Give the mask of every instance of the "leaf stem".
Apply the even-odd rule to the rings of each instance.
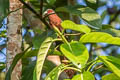
[[[70,67],[65,67],[64,70],[67,69],[72,69],[77,71],[82,72],[82,71],[76,68]]]
[[[96,61],[94,62],[88,67],[87,71],[91,71],[90,70],[95,63],[96,65]]]
[[[64,43],[65,43],[69,45],[69,43],[64,36],[63,34],[62,36],[62,34],[56,26],[53,26],[54,29],[62,39]]]

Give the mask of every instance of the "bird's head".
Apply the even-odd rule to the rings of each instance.
[[[52,14],[55,14],[55,11],[51,9],[47,9],[43,14],[43,17],[46,17]]]

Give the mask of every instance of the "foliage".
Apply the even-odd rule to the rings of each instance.
[[[120,20],[112,20],[110,19],[110,23],[107,25],[103,25],[102,22],[103,21],[105,16],[108,14],[106,9],[102,14],[103,15],[99,15],[96,10],[101,6],[105,5],[106,2],[102,2],[101,0],[85,0],[86,4],[86,7],[81,4],[77,4],[77,2],[70,2],[70,0],[57,0],[20,0],[27,9],[31,11],[31,12],[26,20],[25,16],[23,16],[23,28],[24,32],[23,39],[23,50],[21,54],[16,55],[6,75],[6,76],[5,80],[11,80],[11,74],[15,66],[20,59],[22,59],[22,68],[21,80],[96,80],[96,78],[95,74],[99,74],[102,80],[119,80],[120,78],[120,63],[119,54],[116,53],[117,49],[114,49],[114,45],[115,47],[120,45],[120,31],[114,28],[112,23],[111,22],[116,22]],[[48,25],[48,19],[43,16],[43,12],[50,8],[54,9],[57,15],[63,20],[61,24],[63,31],[59,31],[58,26],[54,26],[50,30],[50,25]],[[0,0],[0,24],[1,22],[6,16],[9,12],[9,4],[8,0]],[[50,56],[56,56],[60,57],[60,65],[56,65],[53,63],[57,60],[52,61],[47,58]],[[34,27],[34,23],[35,21],[36,23],[39,18],[40,20],[38,24],[39,24],[46,29],[44,30],[38,30],[38,32],[35,32],[35,27],[38,27],[37,30],[40,27],[36,26]],[[6,38],[6,30],[2,30],[4,31],[0,31],[0,37],[2,38]],[[0,62],[0,72],[2,72],[5,68],[5,62]],[[110,50],[111,49],[110,55],[105,52],[104,53],[106,56],[102,56],[102,51],[105,51],[109,49]],[[0,44],[0,48],[1,50],[6,47],[5,44]],[[102,48],[99,44],[104,43],[108,46],[103,47]],[[32,28],[30,24],[28,27],[29,22],[31,22],[32,26]],[[26,3],[25,5],[24,1],[28,1],[27,5]],[[80,19],[80,23],[76,23],[76,21],[79,21]],[[90,46],[91,47],[87,48],[89,44]],[[117,16],[116,15],[116,14],[111,15],[114,17],[113,15]],[[33,23],[32,21],[34,17],[34,21]],[[108,74],[106,76],[106,73],[110,73]],[[28,46],[27,50],[26,46]],[[31,21],[28,20],[31,19]],[[69,3],[68,5],[66,4]]]

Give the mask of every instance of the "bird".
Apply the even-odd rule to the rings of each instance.
[[[43,15],[45,18],[48,17],[49,23],[51,28],[53,29],[53,27],[57,27],[61,32],[63,29],[61,25],[62,21],[61,18],[57,15],[53,9],[47,9],[43,14]]]

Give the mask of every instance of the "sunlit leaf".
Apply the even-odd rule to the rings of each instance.
[[[87,49],[82,43],[78,42],[72,42],[71,41],[70,46],[66,44],[62,44],[60,47],[60,49],[65,56],[75,65],[79,68],[81,68],[82,65],[82,68],[84,64],[85,65],[89,57],[88,50]]]
[[[95,80],[95,79],[92,73],[88,72],[85,72],[78,75],[76,75],[71,79],[74,80]]]
[[[117,45],[120,45],[120,38],[116,37],[111,37],[113,36],[107,33],[101,32],[90,32],[92,33],[88,33],[84,35],[80,38],[80,42],[85,43],[105,43]]]
[[[111,61],[113,60],[109,61],[105,58],[110,58],[108,57],[99,56],[99,58],[108,68],[120,78],[120,74],[119,76],[120,72],[120,65],[116,64],[115,64],[112,62]]]
[[[113,73],[110,74],[102,76],[102,80],[120,80],[120,78]]]
[[[66,20],[61,23],[61,24],[64,29],[71,29],[77,31],[79,31],[85,33],[89,33],[91,31],[89,27],[85,25],[76,24],[73,22],[69,20]]]
[[[37,80],[41,79],[40,78],[41,73],[43,65],[44,62],[49,49],[52,43],[53,38],[51,37],[47,37],[41,45],[39,49],[37,57],[36,68],[35,67],[36,70]]]

